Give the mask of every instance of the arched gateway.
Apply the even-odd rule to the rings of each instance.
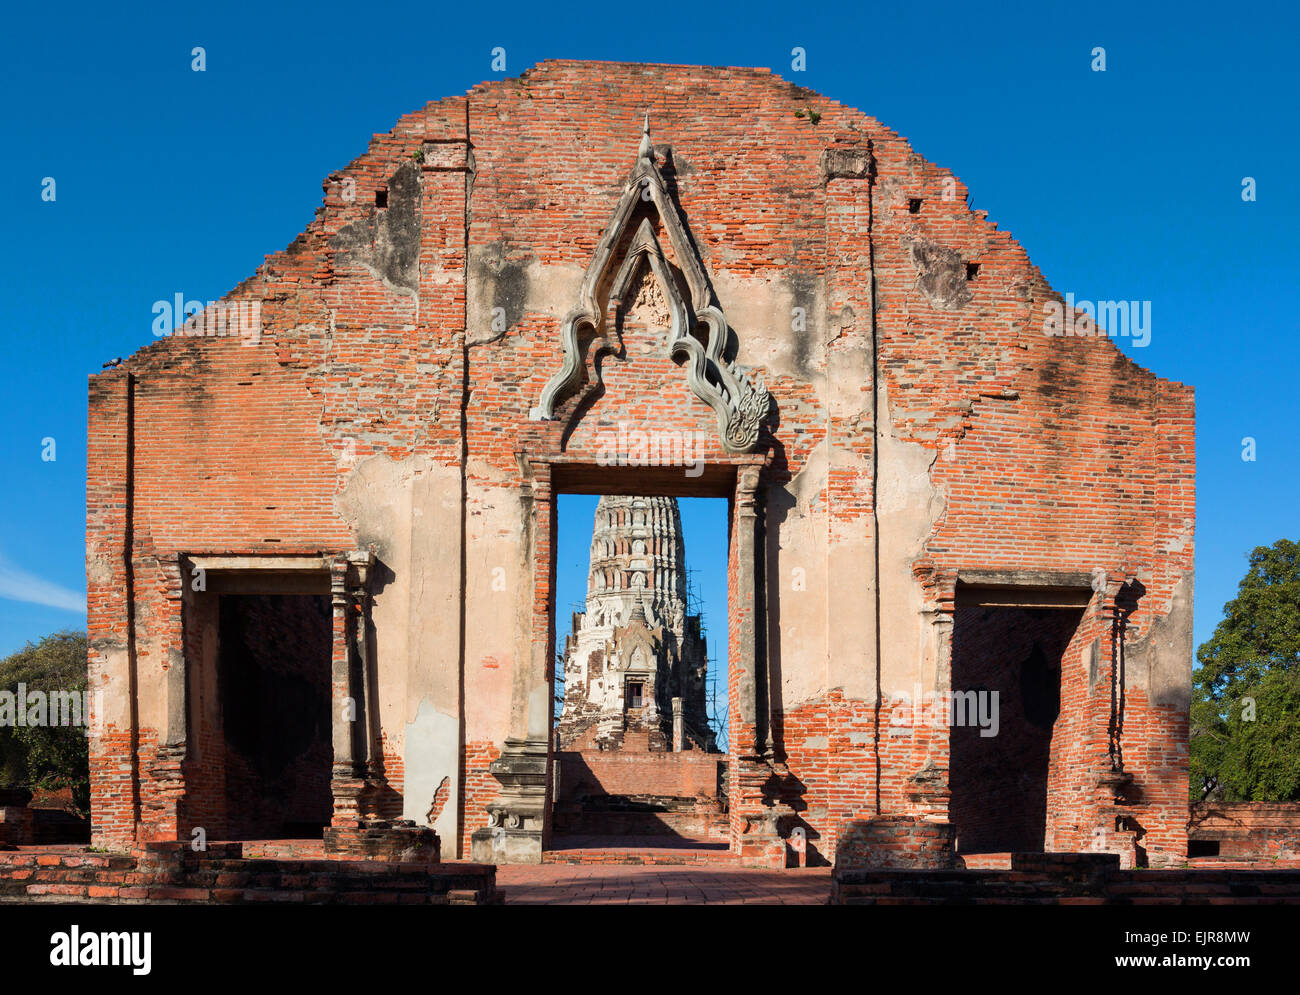
[[[1193,392],[1142,370],[1084,322],[1060,336],[1060,301],[1016,243],[968,206],[965,186],[871,118],[759,70],[555,61],[410,114],[325,184],[324,202],[306,231],[226,298],[259,319],[236,335],[201,318],[90,381],[87,548],[93,688],[104,691],[91,742],[94,842],[116,848],[146,839],[245,839],[321,833],[335,853],[378,852],[432,826],[447,857],[536,862],[549,845],[554,782],[555,538],[559,493],[728,499],[730,728],[725,802],[729,847],[745,861],[784,865],[799,838],[812,861],[832,859],[838,841],[936,839],[963,852],[1106,849],[1158,865],[1185,854],[1194,497]],[[633,632],[645,674],[655,649],[649,616]]]

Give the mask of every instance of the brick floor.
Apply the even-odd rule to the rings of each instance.
[[[696,866],[596,866],[547,864],[543,865],[502,865],[497,868],[497,888],[504,892],[505,903],[526,905],[565,904],[732,904],[797,905],[826,904],[830,889],[830,868],[773,870]]]

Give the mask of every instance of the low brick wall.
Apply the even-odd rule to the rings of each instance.
[[[1276,869],[1157,869],[1121,870],[1116,854],[1012,854],[1010,870],[979,869],[907,870],[837,867],[833,873],[830,904],[857,905],[1034,904],[1047,905],[1300,904],[1300,870]]]
[[[186,847],[152,844],[136,854],[102,854],[84,850],[52,852],[33,850],[0,852],[0,904],[35,902],[86,904],[174,904],[181,903],[248,904],[480,905],[498,903],[494,866],[474,864],[416,864],[364,861],[249,859],[223,852],[195,853]]]
[[[656,836],[725,842],[730,840],[729,826],[726,815],[715,809],[672,811],[619,811],[615,810],[583,811],[575,805],[572,811],[558,806],[553,814],[553,832],[558,835],[629,837]]]
[[[835,863],[836,867],[873,868],[944,869],[959,866],[954,848],[955,832],[952,824],[926,821],[912,816],[881,816],[872,818],[851,820],[839,829]]]
[[[560,770],[559,798],[565,800],[587,795],[691,797],[718,797],[719,767],[727,762],[725,757],[694,750],[661,753],[584,750],[557,753]]]
[[[431,864],[440,863],[440,839],[432,829],[412,825],[358,826],[332,826],[325,829],[323,836],[324,855],[334,859],[357,860],[376,860]]]
[[[1219,802],[1202,802],[1191,805],[1188,833],[1189,844],[1218,843],[1218,857],[1236,859],[1277,859],[1288,860],[1300,858],[1300,803],[1250,802],[1225,803]]]

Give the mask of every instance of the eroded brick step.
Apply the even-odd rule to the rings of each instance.
[[[329,904],[491,904],[499,901],[495,887],[495,867],[469,864],[398,864],[377,862],[312,860],[290,861],[189,856],[169,864],[157,854],[136,854],[0,853],[0,903],[49,902],[84,904],[112,903]]]
[[[1300,904],[1300,872],[1289,870],[1110,870],[1091,875],[1051,875],[1035,871],[967,870],[944,871],[897,871],[843,870],[838,873],[832,900],[840,904],[1113,904],[1151,905],[1168,904]]]

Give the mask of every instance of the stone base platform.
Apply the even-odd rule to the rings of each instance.
[[[1121,869],[1118,855],[1098,853],[1011,854],[1010,869],[971,868],[908,870],[838,866],[832,874],[831,904],[858,905],[952,905],[956,904],[1107,905],[1166,905],[1277,904],[1300,905],[1300,870],[1262,867],[1205,869],[1198,867],[1158,869]]]
[[[249,858],[242,855],[242,844],[215,844],[198,854],[185,843],[151,843],[131,854],[95,853],[84,847],[39,848],[34,846],[0,853],[0,904],[28,903],[113,904],[446,905],[498,905],[495,867],[469,863],[407,863],[387,861]]]

